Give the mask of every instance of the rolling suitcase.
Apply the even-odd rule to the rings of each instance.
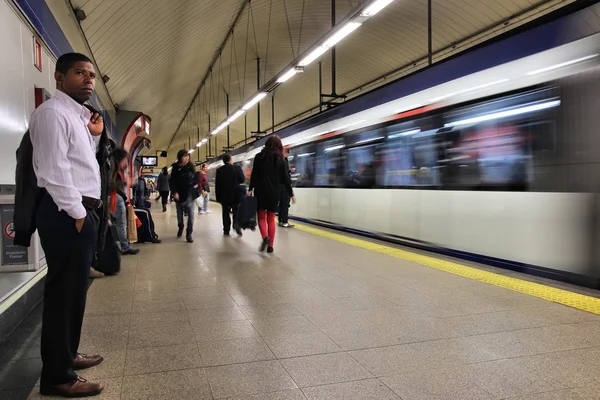
[[[255,230],[257,223],[257,199],[253,196],[244,196],[241,200],[238,206],[238,223],[240,228],[245,230],[248,229]]]

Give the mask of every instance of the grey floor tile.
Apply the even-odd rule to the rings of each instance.
[[[362,295],[337,299],[340,303],[352,310],[360,310],[376,308],[392,308],[397,306],[388,300],[381,297],[373,294],[374,295]]]
[[[252,325],[250,321],[244,320],[239,320],[235,321],[223,321],[194,325],[194,334],[197,342],[200,343],[215,341],[258,337],[259,335]]]
[[[228,400],[306,400],[306,398],[300,389],[291,389],[293,390],[280,391],[268,393],[264,393],[260,394],[229,398]]]
[[[568,388],[565,385],[546,375],[542,372],[534,369],[528,368],[528,364],[519,359],[506,359],[474,364],[460,367],[457,371],[463,378],[468,380],[497,398],[506,398],[519,396],[547,391],[554,391]]]
[[[283,366],[299,387],[315,386],[336,383],[372,378],[373,376],[353,358],[349,355],[345,353],[337,353],[333,354],[328,354],[304,357],[291,358],[282,360]]]
[[[460,374],[450,369],[443,369],[424,372],[412,373],[380,378],[382,382],[396,393],[403,400],[493,400],[494,398],[488,393]]]
[[[246,315],[237,307],[226,307],[224,308],[210,308],[187,311],[190,323],[193,327],[203,325],[209,323],[227,321],[246,320]]]
[[[175,371],[152,374],[132,376],[128,376],[123,379],[122,400],[169,400],[173,399],[182,400],[207,400],[212,399],[211,393],[207,378],[204,369],[191,369],[189,370]]]
[[[302,389],[309,400],[397,400],[401,400],[397,395],[392,392],[389,388],[377,379],[367,379],[358,381],[334,384],[322,386],[306,388]]]
[[[194,297],[227,295],[229,293],[220,285],[215,285],[211,286],[193,287],[191,288],[181,289],[181,294],[184,299],[188,298],[193,299]]]
[[[262,338],[258,337],[249,338],[200,343],[199,346],[204,366],[215,366],[232,364],[271,360],[275,359],[275,357]]]
[[[316,300],[313,300],[301,302],[297,302],[291,303],[294,308],[303,315],[312,314],[337,313],[346,311],[350,311],[348,308],[336,300],[332,299],[320,299]]]
[[[269,347],[278,358],[284,358],[323,354],[338,352],[343,350],[323,333],[317,332],[315,333],[272,336],[267,336],[263,337]]]
[[[134,293],[133,300],[135,302],[151,301],[154,302],[158,301],[169,302],[176,302],[182,298],[182,296],[179,289],[157,289],[154,288],[146,290],[138,290]]]
[[[195,343],[194,334],[192,328],[189,324],[179,324],[177,325],[173,325],[157,326],[150,328],[149,327],[132,330],[129,335],[128,348],[132,349],[148,347],[159,347],[184,344],[191,344]]]
[[[274,392],[297,388],[295,383],[278,361],[266,361],[259,362],[207,368],[207,373],[214,398],[219,399],[231,397]]]
[[[255,319],[251,321],[253,326],[260,335],[265,336],[274,336],[292,334],[297,334],[318,332],[319,330],[307,319],[303,316],[300,315],[296,316],[272,318]]]
[[[30,387],[34,386],[40,376],[42,367],[42,363],[40,358],[35,358],[33,359],[24,359],[16,361],[11,361],[4,366],[4,370],[0,374],[0,390],[16,389]]]
[[[205,296],[201,295],[190,298],[189,297],[184,299],[185,306],[187,310],[192,310],[208,308],[219,308],[236,307],[237,305],[233,300],[229,294],[214,295],[216,296],[207,295]]]
[[[348,310],[339,312],[320,314],[306,314],[305,317],[318,328],[324,331],[335,330],[340,330],[351,329],[358,326],[364,326],[373,325],[370,321],[358,314],[357,312]]]
[[[189,325],[189,319],[188,314],[184,309],[179,311],[169,311],[150,313],[134,313],[131,315],[130,328],[133,330],[137,330],[141,329],[167,325]]]
[[[124,372],[125,375],[137,375],[169,371],[178,370],[200,368],[202,367],[202,360],[197,344],[186,344],[180,345],[161,347],[151,347],[135,349],[129,349],[127,353]]]
[[[397,346],[384,347],[354,351],[348,353],[374,375],[378,377],[397,375],[414,372],[426,371],[437,367],[439,364],[436,359],[428,354],[415,349],[410,345],[401,345]]]
[[[440,365],[458,365],[489,361],[504,358],[495,352],[477,337],[467,337],[465,338],[456,338],[439,340],[410,344],[411,348],[417,351],[425,357],[433,360]]]
[[[268,291],[254,292],[250,293],[238,294],[232,294],[231,296],[238,306],[258,305],[273,304],[282,304],[287,302],[275,292],[270,290]]]
[[[132,313],[152,313],[161,312],[184,311],[186,308],[184,302],[181,300],[172,302],[156,301],[147,301],[133,302],[131,310]]]
[[[238,308],[244,313],[247,318],[251,320],[265,318],[274,318],[296,316],[301,314],[291,305],[289,304],[268,304],[264,305],[242,306]]]
[[[412,319],[419,318],[419,316],[399,307],[394,307],[390,308],[376,308],[360,310],[357,311],[358,314],[373,324],[379,325],[396,324],[403,324],[408,319]]]

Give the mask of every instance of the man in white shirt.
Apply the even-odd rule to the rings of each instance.
[[[55,75],[58,89],[54,97],[44,103],[32,113],[29,130],[33,149],[33,167],[40,187],[46,191],[37,211],[36,223],[42,246],[46,256],[48,271],[45,284],[44,307],[42,321],[41,353],[43,365],[40,387],[40,394],[70,397],[81,397],[99,394],[103,389],[102,384],[89,382],[77,376],[74,370],[92,367],[103,361],[102,357],[79,354],[78,350],[87,294],[89,270],[98,237],[99,216],[97,210],[102,206],[101,195],[100,169],[96,157],[98,142],[103,129],[102,117],[89,111],[83,104],[90,99],[94,91],[96,74],[89,58],[79,53],[68,53],[57,59]]]

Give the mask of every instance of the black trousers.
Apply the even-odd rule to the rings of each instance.
[[[237,230],[238,224],[238,206],[239,202],[234,202],[230,203],[221,203],[222,207],[222,211],[223,229],[224,233],[229,233],[232,225],[232,221],[230,216],[230,212],[234,213],[233,214],[233,228]]]
[[[289,216],[290,198],[289,194],[285,188],[280,188],[280,197],[278,209],[278,219],[279,223],[287,223]]]
[[[164,212],[166,209],[166,207],[168,203],[169,197],[169,191],[160,191],[159,194],[159,198],[161,198],[163,210]]]
[[[44,304],[42,320],[41,355],[43,363],[41,381],[41,385],[55,385],[74,381],[77,376],[72,369],[72,364],[78,350],[89,282],[89,269],[92,264],[93,256],[98,237],[99,217],[95,210],[87,209],[87,215],[81,232],[77,232],[74,219],[64,212],[59,210],[49,194],[46,194],[38,207],[36,221],[41,244],[45,254],[48,270],[45,283]]]

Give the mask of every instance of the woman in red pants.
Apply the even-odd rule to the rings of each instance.
[[[249,192],[253,192],[257,199],[258,217],[258,223],[262,239],[260,250],[262,253],[266,248],[269,253],[273,253],[273,247],[276,228],[275,215],[278,205],[280,197],[280,184],[284,185],[292,199],[292,203],[296,202],[293,192],[288,172],[286,169],[283,157],[283,147],[281,139],[276,135],[272,135],[267,140],[264,147],[260,153],[255,156],[249,187]]]

